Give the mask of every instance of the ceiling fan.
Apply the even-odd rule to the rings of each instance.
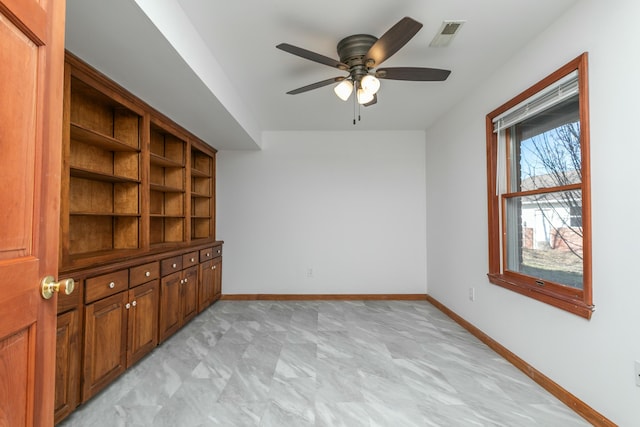
[[[408,17],[404,17],[379,38],[365,34],[357,34],[343,38],[337,45],[338,60],[286,43],[278,44],[276,48],[312,61],[348,72],[348,76],[339,76],[324,80],[292,90],[286,93],[293,95],[323,87],[335,83],[340,83],[333,88],[337,96],[346,102],[354,90],[356,94],[355,98],[360,105],[368,106],[377,103],[377,92],[380,86],[379,79],[415,81],[445,81],[452,71],[442,69],[415,67],[402,67],[378,68],[381,64],[404,46],[422,28],[422,24]]]

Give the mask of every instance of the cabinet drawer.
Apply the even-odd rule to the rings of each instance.
[[[90,303],[105,297],[127,289],[129,284],[128,279],[129,277],[127,269],[107,274],[90,278],[85,281],[85,302]]]
[[[129,274],[129,284],[131,288],[158,278],[160,273],[159,268],[159,262],[152,262],[150,263],[131,268]]]
[[[161,261],[161,275],[164,276],[180,270],[182,270],[182,260],[183,262],[182,256],[178,256],[166,259]]]
[[[197,251],[189,253],[185,254],[184,254],[182,258],[183,268],[185,268],[189,267],[193,265],[197,265],[199,261],[199,255]]]
[[[200,262],[203,262],[208,260],[212,258],[213,256],[213,248],[209,247],[210,248],[205,248],[200,250],[199,253]]]
[[[204,261],[218,257],[222,256],[222,246],[216,246],[216,247],[201,249],[200,252],[200,262],[204,262]]]

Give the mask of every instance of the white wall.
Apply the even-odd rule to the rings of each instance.
[[[353,132],[268,132],[263,135],[263,150],[250,152],[220,151],[217,158],[217,237],[224,241],[223,294],[259,293],[276,294],[333,294],[426,293],[426,223],[425,132]]]
[[[640,359],[640,285],[638,281],[638,242],[640,238],[638,168],[640,146],[637,130],[640,88],[640,27],[637,22],[640,12],[638,0],[582,0],[505,64],[501,65],[494,76],[427,131],[427,179],[428,293],[433,296],[604,415],[622,426],[640,425],[640,387],[635,387],[633,362]],[[593,244],[593,281],[595,312],[589,321],[490,284],[487,279],[487,238],[485,136],[484,118],[487,113],[583,52],[589,52]],[[470,286],[476,289],[477,300],[473,303],[467,298]]]

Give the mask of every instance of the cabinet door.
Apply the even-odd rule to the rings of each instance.
[[[128,296],[127,292],[122,292],[85,306],[84,357],[83,382],[82,397],[83,402],[91,397],[121,374],[126,369],[127,323],[127,317],[128,311],[126,307]]]
[[[183,271],[182,288],[182,298],[181,325],[192,319],[197,313],[198,303],[197,305],[198,289],[198,266],[193,266]]]
[[[182,272],[178,271],[162,278],[160,286],[160,301],[159,324],[159,342],[163,342],[168,337],[179,329],[181,318],[180,314],[181,310],[181,288]]]
[[[213,295],[212,302],[220,299],[221,295],[221,290],[222,268],[222,257],[219,257],[212,260],[213,264],[212,266],[213,274]]]
[[[158,341],[158,310],[159,280],[156,279],[148,283],[139,286],[129,291],[129,302],[130,306],[128,316],[129,329],[128,334],[127,366],[131,366],[155,347]]]
[[[210,305],[213,299],[214,290],[213,275],[213,262],[210,260],[200,264],[199,268],[198,311],[201,312]]]
[[[57,424],[70,413],[75,409],[78,404],[80,381],[80,372],[79,363],[80,359],[79,338],[79,311],[76,309],[57,316],[56,351],[56,381],[54,411],[55,409],[54,422]]]

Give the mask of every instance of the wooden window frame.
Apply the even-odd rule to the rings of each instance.
[[[595,308],[592,301],[591,244],[591,229],[589,128],[588,75],[588,54],[585,52],[576,58],[493,111],[486,116],[488,221],[489,266],[488,279],[492,283],[588,319],[590,319]],[[582,166],[582,183],[571,187],[582,191],[583,262],[583,289],[577,289],[544,281],[544,286],[540,286],[540,281],[534,277],[503,270],[503,243],[505,224],[501,223],[501,211],[504,200],[502,196],[496,194],[498,143],[498,135],[494,131],[493,119],[526,100],[575,70],[578,71],[580,131]]]

